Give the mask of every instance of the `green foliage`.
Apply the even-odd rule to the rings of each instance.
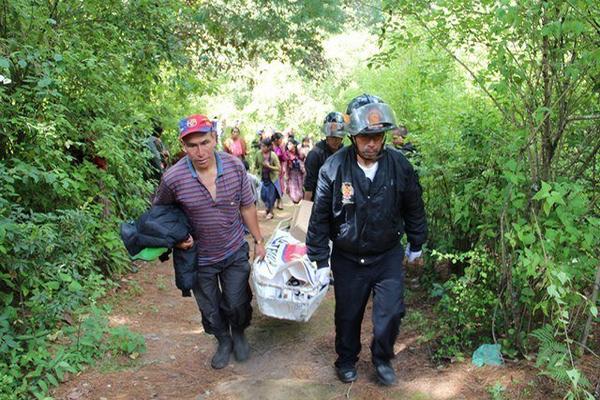
[[[138,297],[143,294],[143,290],[141,286],[137,281],[132,280],[128,282],[127,288],[125,293],[127,297],[131,298]]]
[[[404,327],[408,329],[419,331],[423,330],[427,326],[428,322],[427,318],[421,312],[417,310],[413,310],[404,318],[402,322]]]
[[[119,327],[111,328],[109,332],[110,334],[110,341],[109,348],[117,354],[129,355],[142,353],[146,351],[145,341],[143,336],[141,334],[130,331],[126,326],[120,326]]]
[[[200,2],[191,6],[192,14],[188,34],[197,38],[194,44],[200,63],[201,68],[213,71],[229,70],[233,67],[241,67],[244,63],[260,58],[268,61],[277,60],[294,65],[302,73],[310,76],[319,75],[328,67],[322,55],[322,38],[326,33],[339,31],[344,21],[345,14],[341,8],[342,2],[334,0],[301,2],[290,0],[262,1],[219,0],[208,2]]]
[[[79,372],[88,364],[93,364],[95,359],[104,355],[107,351],[127,355],[138,354],[145,351],[145,343],[142,336],[123,327],[109,328],[105,310],[94,307],[80,308],[72,317],[72,324],[63,323],[58,327],[41,330],[34,326],[26,326],[21,334],[15,337],[11,327],[6,324],[6,313],[16,312],[10,307],[6,307],[0,319],[0,332],[4,342],[0,350],[3,358],[0,362],[0,374],[2,381],[0,388],[0,399],[39,398],[45,398],[50,387],[56,386],[65,379],[66,374],[73,374]]]
[[[348,100],[363,91],[379,95],[396,110],[399,122],[407,126],[420,155],[413,160],[421,177],[430,228],[429,251],[438,262],[450,262],[456,275],[446,282],[432,287],[437,317],[428,335],[436,340],[439,357],[457,357],[485,341],[499,340],[507,357],[538,351],[538,366],[564,386],[569,398],[589,398],[586,378],[577,368],[577,338],[588,315],[598,318],[598,307],[589,300],[600,247],[598,96],[599,63],[597,40],[598,5],[593,1],[491,2],[438,1],[428,2],[383,1],[383,10],[355,1],[151,1],[26,2],[0,0],[0,257],[0,397],[43,397],[48,388],[106,351],[133,355],[145,349],[141,337],[118,327],[110,331],[103,313],[84,307],[104,294],[112,276],[122,274],[130,265],[117,234],[118,222],[142,213],[153,188],[144,142],[150,131],[150,117],[158,117],[166,127],[165,142],[177,146],[175,127],[180,116],[203,109],[231,120],[241,119],[247,131],[267,125],[294,128],[316,139],[323,116],[334,108],[344,112]],[[374,38],[360,30],[325,40],[327,33],[339,31],[343,24],[380,32],[381,51],[369,60],[370,69],[361,58],[373,55]],[[424,329],[421,317],[415,314],[412,324]],[[138,295],[141,288],[133,284],[128,293]],[[502,397],[500,386],[489,394]]]
[[[1,398],[44,396],[49,386],[62,380],[65,372],[74,372],[108,350],[124,354],[143,351],[143,338],[118,327],[107,342],[107,323],[103,316],[81,317],[82,309],[104,294],[112,279],[131,268],[118,233],[119,222],[138,216],[146,208],[154,185],[145,142],[151,131],[151,117],[159,119],[165,127],[165,142],[174,143],[177,119],[188,113],[201,111],[195,97],[216,89],[216,74],[243,62],[277,57],[302,64],[304,75],[322,70],[322,33],[336,29],[341,18],[336,1],[314,2],[182,2],[174,0],[133,1],[34,2],[18,0],[0,2],[0,178],[0,362]],[[78,319],[76,333],[64,322]],[[130,295],[139,294],[140,286],[131,286]]]
[[[457,255],[447,254],[441,254],[434,250],[432,256],[440,260],[448,260],[453,264],[461,263],[465,266],[464,275],[454,277],[443,285],[443,291],[434,289],[433,293],[440,296],[440,301],[435,305],[436,319],[434,325],[429,334],[439,345],[436,357],[445,358],[460,357],[466,352],[482,343],[487,343],[491,341],[491,334],[494,322],[494,312],[499,306],[497,294],[493,288],[498,285],[499,275],[495,265],[486,253],[473,251]]]
[[[460,1],[419,3],[390,0],[382,3],[388,19],[379,37],[383,50],[372,59],[373,70],[359,71],[356,85],[340,95],[340,107],[359,92],[373,92],[390,103],[411,133],[409,138],[421,152],[417,164],[424,191],[430,227],[429,245],[436,259],[447,259],[451,253],[456,276],[431,291],[438,297],[436,322],[429,335],[437,339],[438,355],[449,356],[471,349],[494,336],[507,356],[518,356],[539,348],[528,334],[550,323],[555,341],[563,346],[548,349],[562,361],[563,381],[546,361],[538,366],[566,386],[567,397],[582,396],[584,377],[576,370],[577,340],[588,315],[597,316],[597,307],[589,301],[599,254],[598,157],[599,148],[597,79],[599,67],[596,20],[600,10],[595,2],[495,2],[478,4]],[[550,357],[543,350],[538,359]],[[565,350],[575,356],[564,358]]]
[[[562,385],[568,388],[568,393],[567,398],[572,399],[584,399],[593,400],[594,396],[590,392],[592,386],[589,381],[581,371],[573,365],[573,356],[567,341],[563,342],[558,340],[563,336],[560,332],[556,332],[552,326],[548,324],[530,333],[539,343],[539,350],[536,363],[536,366],[543,369],[543,374],[548,376]]]
[[[323,57],[328,67],[320,72],[319,79],[308,77],[291,64],[276,60],[269,61],[263,60],[247,65],[240,71],[222,76],[218,91],[202,97],[200,101],[207,109],[224,120],[229,127],[240,122],[242,135],[249,144],[254,140],[256,131],[270,126],[279,130],[293,128],[298,139],[307,136],[317,140],[322,137],[321,126],[325,115],[335,109],[334,103],[340,93],[352,79],[356,68],[363,60],[357,57],[348,58],[346,54],[354,54],[367,57],[375,51],[372,44],[374,37],[363,31],[351,31],[344,34],[332,36],[323,41]]]
[[[498,382],[497,383],[487,389],[487,390],[490,395],[491,400],[501,400],[505,399],[504,392],[505,394],[506,389],[503,385]]]

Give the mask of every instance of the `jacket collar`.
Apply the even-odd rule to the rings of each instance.
[[[327,144],[326,139],[322,139],[322,140],[316,143],[315,147],[319,147],[322,150],[328,155],[331,155],[335,153],[331,151],[331,150]],[[338,151],[342,149],[344,147],[343,142],[338,149]]]
[[[358,164],[357,155],[354,146],[350,146],[348,153],[349,161],[351,166],[350,170],[352,175],[358,180],[364,184],[365,194],[375,194],[386,184],[389,173],[388,169],[389,165],[388,158],[389,155],[384,146],[382,154],[378,161],[378,168],[373,181],[371,182],[364,174],[364,173]]]

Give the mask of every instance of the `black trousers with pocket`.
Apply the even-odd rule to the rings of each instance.
[[[331,257],[331,265],[334,279],[335,305],[335,328],[336,332],[335,349],[338,356],[335,364],[338,368],[351,367],[358,361],[358,356],[361,350],[361,325],[368,300],[372,294],[373,300],[372,318],[373,328],[373,338],[371,344],[372,361],[376,365],[389,362],[394,356],[394,344],[399,332],[401,320],[405,314],[404,295],[404,269],[402,263],[404,254],[402,245],[389,251],[379,262],[368,265],[363,265],[346,257],[334,248]]]
[[[242,330],[249,326],[252,314],[251,300],[252,296],[248,281],[250,272],[249,255],[249,246],[246,241],[240,248],[231,255],[220,262],[207,266],[198,266],[198,277],[196,285],[192,290],[202,316],[202,322],[205,332],[220,337],[229,335],[230,329]]]

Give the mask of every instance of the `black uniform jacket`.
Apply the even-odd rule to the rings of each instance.
[[[309,258],[321,267],[327,265],[329,256],[329,239],[333,242],[334,249],[347,258],[366,265],[376,262],[390,250],[399,246],[401,237],[406,232],[412,252],[420,250],[427,237],[427,227],[421,187],[414,169],[401,152],[385,147],[383,151],[373,183],[368,179],[357,164],[354,146],[350,146],[339,150],[326,161],[320,171],[314,202],[306,239]]]
[[[305,191],[313,192],[313,199],[316,188],[320,169],[328,158],[333,154],[326,142],[326,138],[317,143],[314,147],[308,154],[305,161],[305,167],[306,173],[303,186]]]
[[[186,215],[177,205],[154,205],[136,221],[121,224],[121,237],[130,255],[133,256],[148,247],[165,247],[173,250],[176,287],[181,290],[184,297],[190,296],[190,290],[195,286],[197,267],[197,253],[196,242],[189,250],[183,250],[173,247],[178,243],[184,241],[192,232],[191,225]]]

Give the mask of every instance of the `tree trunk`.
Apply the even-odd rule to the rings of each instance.
[[[553,153],[551,129],[551,120],[550,115],[552,104],[551,105],[552,93],[552,79],[550,71],[550,46],[548,36],[544,36],[543,40],[542,61],[543,97],[543,104],[544,110],[541,124],[542,136],[542,168],[540,176],[541,180],[548,181],[550,176],[550,166]],[[546,18],[544,18],[544,26],[546,23]]]
[[[598,293],[600,289],[600,263],[597,268],[594,285],[591,298],[591,303],[595,306],[598,299]],[[582,348],[585,352],[587,341],[593,320],[593,317],[590,311],[584,329],[584,331],[581,340]]]

